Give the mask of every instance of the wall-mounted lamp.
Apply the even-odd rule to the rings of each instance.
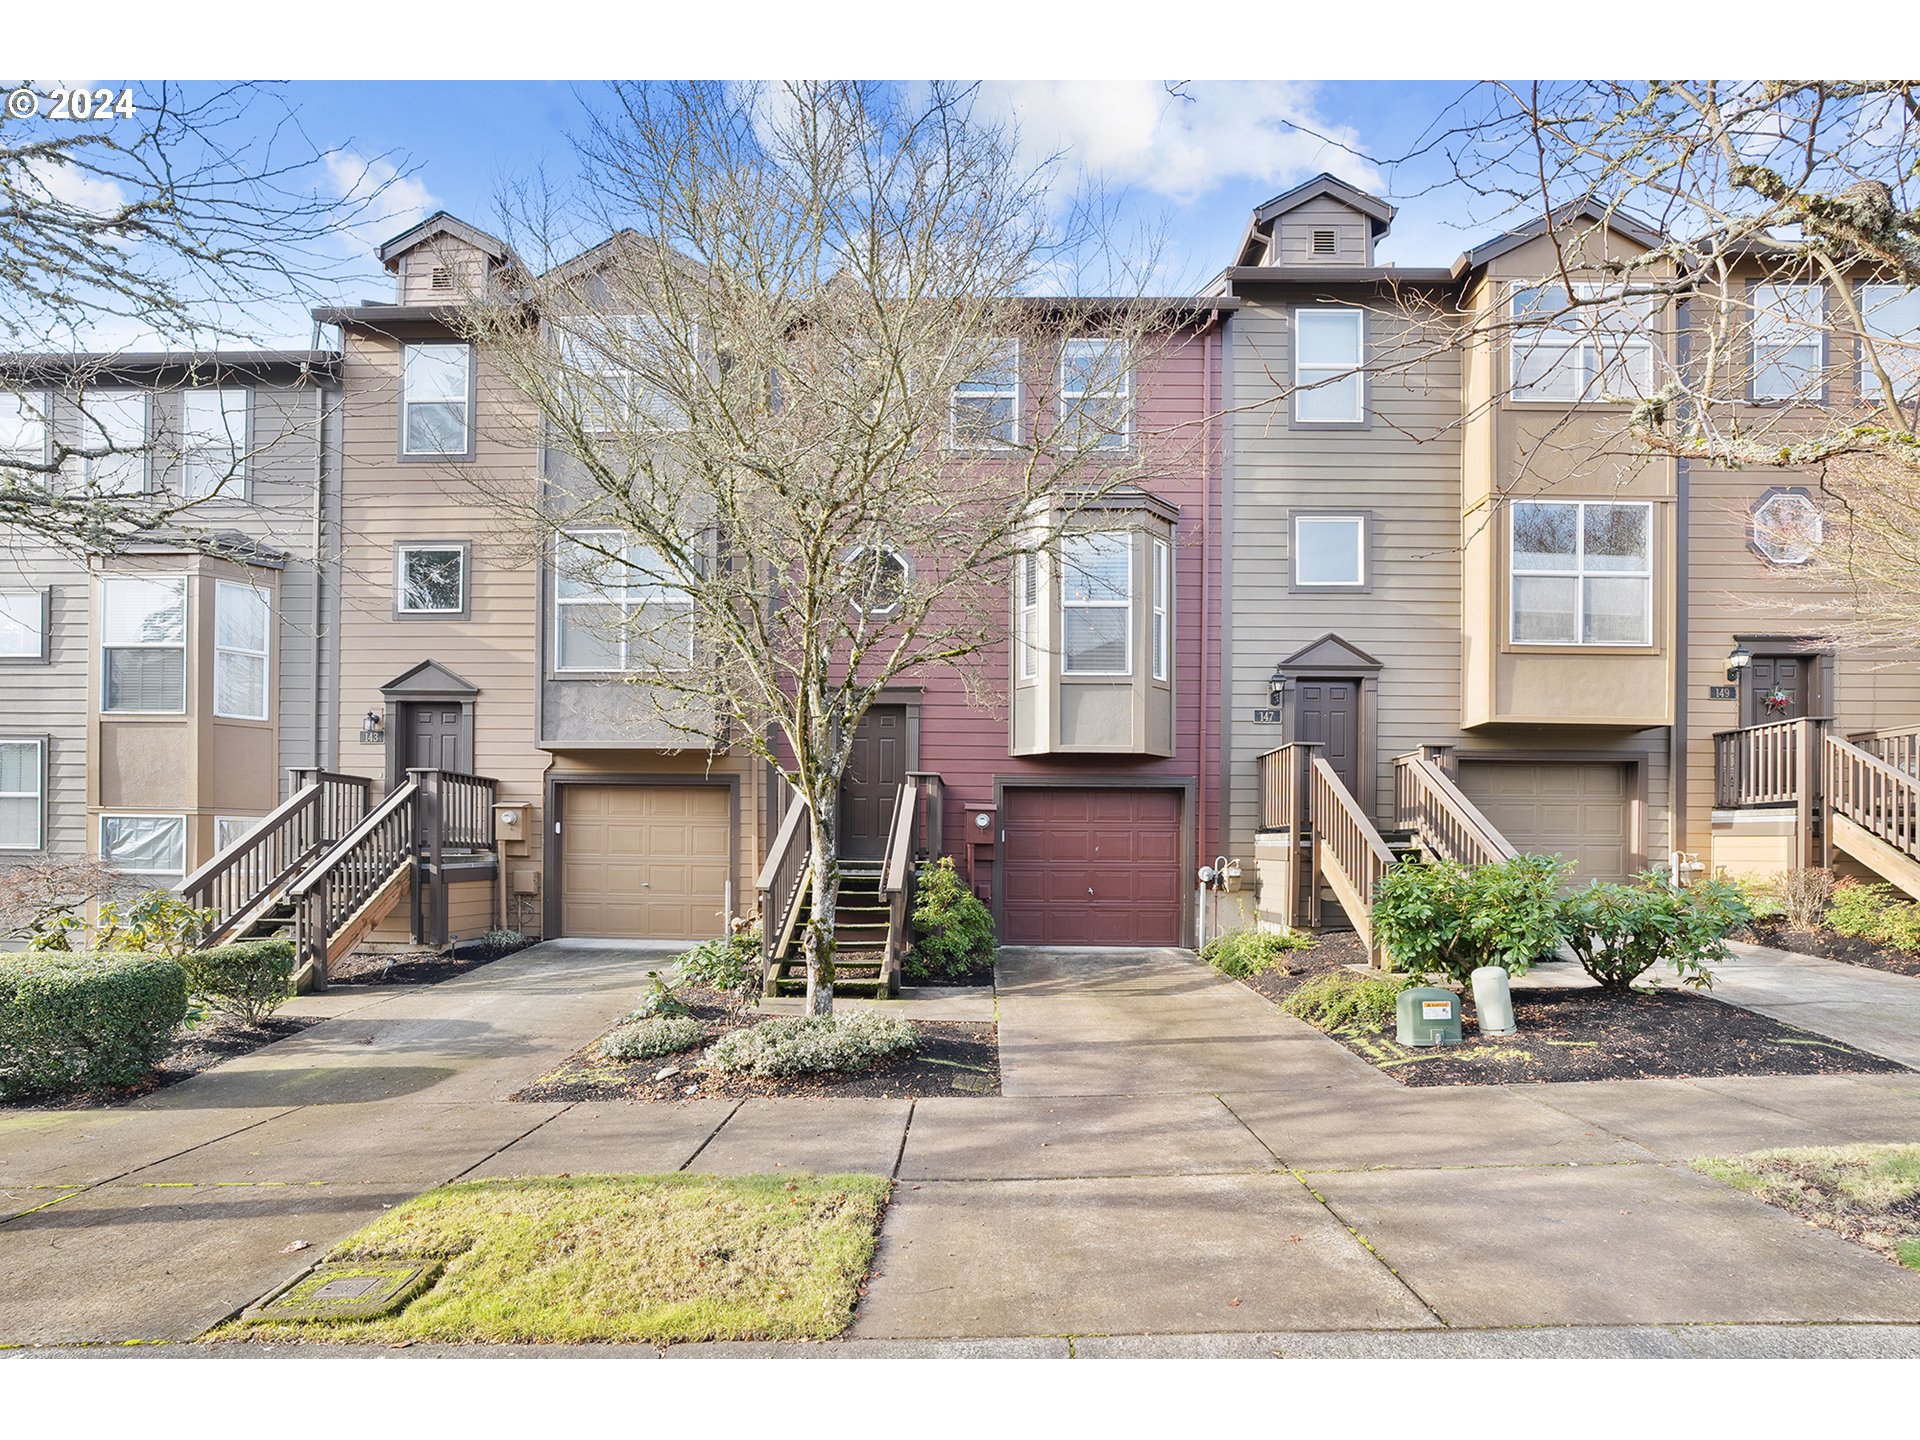
[[[1277,666],[1269,679],[1269,699],[1271,708],[1280,708],[1284,702],[1284,693],[1288,677],[1282,669]]]
[[[1741,672],[1751,664],[1752,654],[1742,645],[1737,642],[1727,657],[1727,670],[1726,677],[1729,682],[1737,682],[1740,678]]]
[[[362,744],[372,745],[385,743],[386,734],[383,715],[376,711],[370,710],[365,716],[360,734],[360,740]]]

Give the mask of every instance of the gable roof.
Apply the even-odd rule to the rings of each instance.
[[[461,220],[441,209],[406,231],[382,244],[376,252],[380,260],[390,267],[401,255],[440,235],[449,235],[480,250],[495,262],[505,262],[512,253],[502,240]]]
[[[438,662],[430,659],[417,664],[380,687],[380,693],[389,699],[428,698],[472,698],[479,694],[478,689]]]
[[[1534,239],[1550,230],[1584,222],[1604,227],[1651,250],[1666,242],[1664,234],[1649,223],[1621,208],[1610,208],[1590,197],[1560,207],[1468,250],[1455,260],[1452,270],[1456,277],[1478,268]]]
[[[1322,173],[1254,208],[1237,253],[1237,263],[1242,266],[1259,264],[1271,226],[1277,218],[1316,199],[1327,198],[1358,212],[1369,220],[1371,237],[1376,240],[1387,233],[1396,210],[1394,206],[1326,172]]]
[[[1280,661],[1276,668],[1289,672],[1302,670],[1319,671],[1351,671],[1372,672],[1383,668],[1382,663],[1336,633],[1329,632]]]

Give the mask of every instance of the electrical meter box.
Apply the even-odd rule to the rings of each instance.
[[[1403,990],[1397,998],[1397,1041],[1412,1048],[1462,1043],[1460,1000],[1458,995],[1445,988],[1422,986]]]

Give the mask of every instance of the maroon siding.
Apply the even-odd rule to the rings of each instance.
[[[1173,945],[1181,942],[1181,793],[1166,789],[1078,788],[1017,787],[1005,791],[1002,938],[1007,943],[1070,945]]]

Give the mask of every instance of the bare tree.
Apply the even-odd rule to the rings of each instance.
[[[467,307],[472,333],[529,401],[525,442],[545,447],[548,482],[539,494],[497,486],[486,498],[552,545],[564,622],[557,640],[630,675],[633,705],[681,744],[738,746],[774,765],[806,807],[812,843],[812,916],[804,936],[810,1014],[831,1013],[838,886],[837,806],[859,722],[884,688],[935,669],[956,670],[981,698],[995,689],[979,658],[1008,635],[1015,567],[1050,553],[1087,514],[1198,437],[1135,434],[1136,392],[1173,333],[1167,309],[1134,293],[1145,267],[1116,260],[1089,215],[1017,163],[1014,133],[975,116],[971,91],[834,84],[618,87],[579,145],[585,180],[577,197],[521,191],[510,224],[520,254],[556,253],[584,232],[613,238]],[[1027,297],[1040,288],[1098,297],[1052,303]]]
[[[130,437],[89,413],[77,428],[54,424],[54,395],[71,395],[85,412],[88,392],[113,379],[127,349],[157,351],[213,364],[220,348],[257,343],[263,328],[283,327],[357,265],[351,241],[362,222],[381,217],[388,189],[404,175],[382,156],[371,162],[313,144],[284,96],[272,87],[243,84],[191,88],[164,83],[119,92],[45,91],[32,115],[0,114],[0,535],[73,553],[112,551],[162,531],[191,548],[219,548],[221,541],[196,523],[195,509],[244,471],[247,455],[230,452],[228,473],[186,492],[140,491],[91,483],[89,474],[143,461],[155,440]],[[54,367],[39,360],[49,353],[70,357]]]

